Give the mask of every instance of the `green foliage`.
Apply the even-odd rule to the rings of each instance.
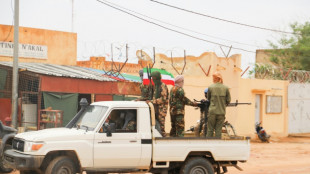
[[[301,24],[295,23],[291,25],[292,30],[294,31],[295,35],[291,35],[287,37],[286,36],[282,36],[282,38],[278,40],[278,43],[273,43],[269,41],[270,46],[274,49],[269,51],[270,55],[271,55],[270,60],[272,62],[281,68],[291,68],[297,70],[305,70],[309,71],[310,69],[310,22],[306,22],[305,24]]]

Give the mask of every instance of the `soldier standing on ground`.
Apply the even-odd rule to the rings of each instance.
[[[166,136],[165,127],[165,118],[167,114],[168,104],[168,89],[166,85],[166,84],[161,82],[161,75],[159,71],[155,71],[150,74],[155,85],[153,92],[153,97],[151,101],[147,100],[147,103],[150,102],[154,105],[155,113],[156,118],[159,122],[162,136],[164,137]]]
[[[184,82],[184,78],[182,75],[178,75],[175,79],[175,85],[170,91],[170,97],[169,101],[170,109],[171,125],[170,136],[173,137],[184,137],[184,116],[185,112],[184,109],[185,105],[196,106],[197,106],[197,103],[190,101],[185,95],[185,93],[183,89]]]
[[[214,133],[213,133],[215,130],[215,137],[217,138],[221,138],[222,127],[225,120],[226,108],[226,106],[230,103],[231,99],[230,93],[228,87],[224,85],[223,84],[223,80],[221,75],[218,71],[213,74],[213,83],[208,89],[207,98],[210,102],[208,118],[207,127],[207,137],[214,137]]]

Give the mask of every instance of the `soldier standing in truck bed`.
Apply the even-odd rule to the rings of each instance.
[[[178,75],[175,79],[175,85],[170,91],[170,97],[169,101],[170,109],[171,125],[170,136],[173,137],[184,137],[184,117],[185,111],[184,109],[185,105],[196,106],[197,106],[197,103],[193,102],[186,97],[185,94],[183,87],[184,83],[184,78],[182,75]]]
[[[151,94],[151,90],[148,89],[152,88],[152,85],[147,85],[143,84],[143,74],[144,74],[143,70],[140,70],[139,73],[140,79],[141,77],[141,82],[139,86],[140,88],[141,94],[141,98],[140,96],[137,100],[136,98],[136,101],[145,101],[150,99]]]
[[[166,136],[165,127],[165,118],[167,114],[168,104],[168,95],[169,95],[167,86],[166,85],[166,84],[161,82],[161,75],[159,71],[155,71],[150,74],[155,85],[154,88],[153,93],[152,97],[153,96],[152,100],[147,100],[147,102],[151,102],[154,106],[155,112],[155,116],[156,118],[159,122],[162,136],[164,137]]]
[[[214,130],[215,132],[215,137],[217,138],[221,138],[222,127],[225,120],[226,108],[226,106],[230,103],[231,99],[230,93],[228,87],[224,85],[223,84],[223,80],[221,75],[218,71],[213,74],[213,84],[209,86],[208,90],[207,97],[210,102],[209,110],[208,114],[207,131],[207,137],[213,137],[214,135]]]

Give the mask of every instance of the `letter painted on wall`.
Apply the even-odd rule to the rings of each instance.
[[[19,44],[19,57],[29,58],[46,59],[48,58],[47,54],[48,50],[47,46],[41,45],[23,44]],[[0,42],[0,56],[4,56],[13,57],[13,55],[14,43],[10,42]]]

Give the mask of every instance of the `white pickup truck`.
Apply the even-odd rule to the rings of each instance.
[[[77,115],[63,128],[54,128],[37,131],[21,133],[16,135],[12,144],[13,148],[4,152],[4,166],[20,170],[20,174],[31,173],[62,174],[70,174],[81,173],[86,170],[87,174],[102,173],[126,173],[135,172],[146,173],[207,174],[220,173],[222,168],[227,173],[226,166],[233,166],[239,168],[236,162],[243,162],[247,161],[250,155],[250,139],[247,137],[238,137],[222,139],[213,139],[201,137],[162,137],[155,127],[155,117],[153,105],[140,101],[109,101],[105,102],[95,102],[88,106],[83,106]]]

